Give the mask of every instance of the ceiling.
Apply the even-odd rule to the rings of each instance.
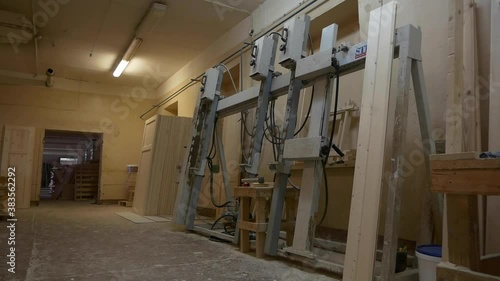
[[[44,11],[38,3],[49,2],[68,3],[59,6],[59,12],[49,15],[47,24],[38,28],[38,33],[41,37],[38,41],[38,68],[36,65],[34,40],[20,46],[17,54],[11,44],[0,44],[0,70],[43,75],[48,68],[53,68],[57,77],[62,77],[75,80],[131,86],[141,86],[146,75],[158,77],[158,85],[170,77],[210,44],[249,15],[245,12],[233,10],[224,10],[220,6],[201,0],[70,0],[62,1],[0,0],[0,9],[23,14],[29,18],[33,16],[32,3],[34,3],[34,12],[40,14]],[[156,29],[147,36],[122,76],[118,78],[113,78],[112,73],[134,36],[135,30],[153,2],[162,2],[167,4],[167,12]],[[219,2],[229,4],[240,3],[237,8],[251,12],[260,5],[263,0],[244,0],[237,1],[219,0]]]

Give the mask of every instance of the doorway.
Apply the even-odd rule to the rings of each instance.
[[[85,200],[97,202],[99,193],[101,162],[101,157],[103,138],[102,133],[95,133],[70,131],[46,130],[44,139],[43,148],[42,173],[40,189],[40,201],[53,200],[81,201]]]

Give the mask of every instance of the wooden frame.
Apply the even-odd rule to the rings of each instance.
[[[463,153],[459,154],[433,155],[431,159],[433,191],[446,193],[448,198],[447,207],[447,218],[448,232],[447,236],[449,257],[450,263],[468,268],[473,271],[496,275],[500,275],[500,255],[481,257],[479,223],[479,212],[477,195],[500,195],[500,185],[498,181],[500,174],[500,159],[479,159],[478,153]],[[455,279],[440,279],[444,280],[457,280]]]
[[[471,271],[467,269],[461,267],[457,267],[450,264],[439,264],[437,270],[437,281],[500,281],[500,277],[496,277],[484,274]]]

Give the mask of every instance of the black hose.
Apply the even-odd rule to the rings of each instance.
[[[210,173],[210,193],[211,201],[214,206],[218,208],[223,208],[228,206],[233,202],[230,200],[222,204],[218,204],[215,200],[214,193],[214,183],[212,159],[207,157],[207,163]]]
[[[215,221],[212,225],[211,228],[211,230],[213,230],[217,223],[224,218],[229,217],[231,217],[234,221],[234,219],[233,215],[228,214],[224,214],[226,215],[223,215],[216,220]]]
[[[336,125],[336,118],[338,110],[339,85],[340,72],[338,68],[337,67],[336,76],[336,88],[335,95],[334,114],[332,128],[330,136],[328,151],[328,152],[324,161],[323,159],[323,171],[325,186],[325,206],[323,214],[321,219],[318,225],[321,225],[324,221],[325,220],[328,208],[328,179],[326,171],[326,165],[331,149],[333,145],[333,138]]]
[[[302,131],[306,124],[310,115],[312,107],[315,90],[314,86],[312,86],[311,100],[310,101],[307,113],[305,118],[303,122],[298,131],[294,133],[294,136],[296,136]]]
[[[220,217],[212,224],[211,229],[212,230],[214,230],[214,228],[218,222],[222,219],[227,217],[231,217],[233,220],[234,222],[234,217],[232,215],[226,214],[227,215],[223,215]],[[226,241],[221,239],[214,236],[210,236],[209,239],[210,240],[216,242],[228,242]],[[225,225],[224,227],[224,231],[228,234],[229,234],[225,228]]]

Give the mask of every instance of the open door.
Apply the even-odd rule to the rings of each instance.
[[[29,208],[30,204],[31,186],[33,170],[34,140],[35,142],[35,128],[31,127],[25,127],[5,126],[3,137],[3,144],[1,166],[0,174],[3,176],[7,176],[7,169],[10,167],[15,167],[16,173],[15,177],[16,189],[16,208]]]

